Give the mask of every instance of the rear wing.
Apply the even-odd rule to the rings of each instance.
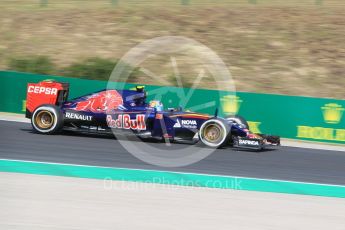
[[[67,100],[69,91],[69,83],[62,83],[50,80],[46,80],[38,83],[29,83],[27,88],[26,107],[26,117],[30,119],[32,114],[36,108],[42,105],[47,104],[55,105],[59,106]]]

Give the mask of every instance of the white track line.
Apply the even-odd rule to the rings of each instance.
[[[284,137],[281,141],[283,146],[292,147],[304,148],[308,149],[323,150],[334,151],[338,151],[345,152],[345,143],[344,145],[338,144],[340,145],[335,145],[319,143],[314,143],[306,141],[300,141],[288,139],[284,139]]]
[[[345,187],[345,185],[331,184],[320,183],[306,182],[300,181],[286,180],[282,180],[266,178],[247,177],[228,175],[215,174],[199,173],[188,172],[172,171],[153,170],[149,169],[126,168],[116,167],[98,166],[77,164],[61,163],[48,162],[40,161],[20,160],[10,159],[4,159],[0,158],[0,161],[24,162],[31,163],[35,163],[52,165],[71,166],[90,168],[114,169],[127,170],[138,171],[149,172],[170,173],[175,173],[183,175],[191,175],[204,176],[221,177],[225,178],[246,179],[250,179],[262,181],[282,182],[293,183],[300,183],[314,185],[321,185],[328,186],[341,187]]]
[[[30,123],[30,119],[25,118],[25,115],[21,114],[4,113],[0,112],[0,120],[6,121],[19,122],[26,123]]]

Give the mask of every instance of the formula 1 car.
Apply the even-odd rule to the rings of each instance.
[[[280,137],[274,136],[250,133],[248,123],[242,117],[236,116],[230,116],[226,118],[217,117],[217,113],[213,116],[185,111],[180,108],[164,110],[163,105],[160,101],[146,101],[146,93],[143,86],[138,86],[132,90],[121,90],[109,89],[96,92],[70,100],[68,100],[69,84],[47,80],[37,83],[28,83],[27,93],[26,117],[30,119],[33,129],[39,133],[46,134],[53,134],[65,130],[92,133],[114,133],[126,131],[126,134],[137,136],[142,139],[149,139],[168,140],[172,142],[195,143],[200,142],[207,146],[215,148],[226,146],[255,149],[260,150],[267,146],[280,145]]]

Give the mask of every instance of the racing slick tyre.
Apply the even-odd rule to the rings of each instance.
[[[63,124],[63,115],[59,108],[59,107],[52,105],[43,105],[39,107],[34,111],[34,112],[31,119],[31,123],[34,130],[39,133],[46,134],[54,134],[62,130]]]
[[[226,121],[222,119],[216,118],[212,118],[212,119],[205,121],[201,126],[199,132],[199,138],[203,144],[204,144],[209,147],[215,148],[219,148],[224,146],[227,142],[228,138],[229,138],[230,128]]]
[[[237,115],[231,115],[225,118],[227,119],[225,120],[232,121],[243,126],[244,126],[244,128],[249,130],[249,125],[247,121],[242,117]]]

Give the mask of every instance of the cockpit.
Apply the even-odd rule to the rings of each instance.
[[[151,108],[155,108],[157,112],[158,111],[159,112],[164,111],[164,107],[162,102],[157,100],[153,100],[149,102],[149,107]]]

